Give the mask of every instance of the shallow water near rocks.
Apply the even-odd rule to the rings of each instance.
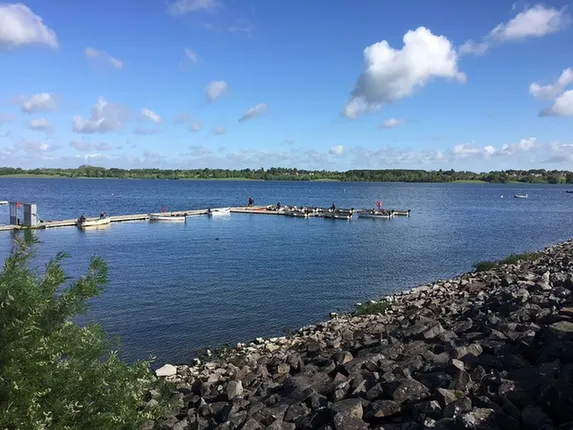
[[[172,210],[244,205],[249,195],[259,204],[289,204],[330,206],[334,200],[339,207],[371,207],[380,199],[385,207],[412,210],[412,217],[389,220],[355,219],[351,222],[239,214],[211,219],[204,217],[191,218],[184,224],[123,223],[85,232],[70,227],[40,231],[39,261],[43,264],[60,249],[72,255],[64,264],[70,275],[78,276],[86,269],[90,256],[100,255],[108,262],[110,283],[101,297],[93,301],[87,318],[100,322],[110,334],[120,336],[122,355],[129,360],[157,356],[157,364],[187,362],[198,348],[282,334],[286,330],[326,319],[328,311],[349,311],[356,302],[376,298],[437,279],[444,279],[466,271],[478,260],[501,258],[511,253],[537,250],[573,236],[573,194],[565,193],[566,186],[520,185],[251,182],[218,181],[161,181],[34,179],[5,179],[0,179],[0,199],[37,203],[39,215],[45,219],[77,218],[81,213],[96,215],[103,210],[112,215],[158,211],[163,205]],[[8,254],[13,236],[6,232],[0,233],[1,258]],[[8,221],[7,207],[0,207],[0,222]],[[530,199],[513,199],[517,193],[527,193]]]

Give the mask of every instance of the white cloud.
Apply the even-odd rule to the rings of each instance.
[[[10,4],[2,3],[0,6],[0,50],[35,44],[47,46],[51,48],[58,48],[58,43],[56,33],[44,24],[42,18],[32,12],[32,10],[22,3]]]
[[[200,145],[194,145],[189,147],[190,152],[186,154],[183,155],[187,156],[196,157],[200,157],[208,155],[213,153],[214,152],[210,149],[204,146]]]
[[[554,102],[552,106],[541,111],[539,116],[547,116],[566,117],[573,116],[573,90],[568,90],[557,97]]]
[[[330,148],[329,153],[329,154],[334,155],[342,155],[344,152],[344,146],[342,145],[338,145]]]
[[[69,145],[79,151],[88,151],[92,150],[92,145],[89,143],[84,141],[78,140],[72,140]]]
[[[212,131],[214,135],[222,135],[226,133],[226,129],[222,126],[216,126],[218,127],[214,127]]]
[[[201,11],[212,11],[219,7],[220,5],[218,0],[175,0],[168,5],[168,12],[172,15],[176,16]]]
[[[454,79],[462,83],[466,81],[466,75],[458,70],[457,55],[450,41],[444,36],[434,35],[428,28],[420,27],[415,30],[408,31],[403,38],[404,45],[401,50],[393,49],[386,40],[371,45],[364,50],[364,70],[358,79],[342,114],[349,118],[355,118],[362,113],[403,98],[412,95],[417,88],[421,88],[434,78]]]
[[[28,124],[28,128],[32,129],[33,130],[44,131],[48,131],[52,130],[52,126],[50,122],[47,119],[43,118],[38,118],[40,119],[35,119],[30,121]]]
[[[377,127],[379,128],[386,129],[393,128],[402,124],[406,121],[403,119],[390,118]]]
[[[184,53],[187,59],[193,64],[197,64],[199,60],[199,59],[196,53],[193,51],[187,48],[184,48]]]
[[[240,117],[238,121],[242,122],[255,118],[264,114],[268,111],[268,107],[266,103],[260,103],[255,106],[250,108],[244,112],[244,114]]]
[[[188,124],[188,130],[192,132],[197,132],[201,130],[202,128],[202,123],[200,120],[196,119],[191,119]]]
[[[161,124],[162,120],[160,116],[153,111],[149,109],[145,108],[141,108],[140,115],[141,119],[148,120],[156,124]]]
[[[133,132],[136,135],[150,135],[157,134],[158,132],[158,130],[144,127],[138,127],[134,129]]]
[[[50,152],[60,149],[60,145],[50,145],[44,142],[27,139],[21,139],[14,145],[8,148],[8,152],[15,153],[19,151],[22,151],[28,154],[34,154]]]
[[[21,111],[25,113],[52,112],[56,111],[58,108],[58,103],[54,95],[49,93],[40,93],[32,96],[20,96],[15,99],[15,102],[20,105]]]
[[[507,41],[520,40],[528,38],[541,37],[561,30],[567,26],[570,21],[564,9],[547,8],[542,5],[536,5],[521,12],[508,22],[499,24],[489,33],[489,37],[495,40],[502,41]]]
[[[205,90],[205,96],[208,101],[211,102],[215,100],[225,94],[228,90],[228,84],[224,81],[212,81],[206,86]]]
[[[573,82],[573,68],[568,68],[562,71],[560,76],[555,83],[547,85],[541,85],[535,82],[530,84],[529,88],[529,92],[532,96],[538,100],[551,100],[556,98],[559,94],[563,92],[568,85]]]
[[[489,145],[482,147],[477,147],[470,143],[456,144],[450,151],[453,161],[470,157],[480,159],[487,159],[492,156],[514,156],[532,151],[537,145],[537,141],[535,137],[528,138],[522,138],[518,143],[504,144],[499,148]]]
[[[118,70],[122,70],[125,64],[120,60],[111,56],[106,52],[97,50],[91,47],[86,47],[84,53],[88,59],[99,62],[101,64],[107,65]]]
[[[571,22],[570,17],[566,14],[565,9],[557,9],[552,7],[548,7],[538,4],[519,13],[513,18],[506,23],[500,23],[487,34],[481,42],[477,43],[472,40],[470,40],[461,45],[459,51],[463,54],[471,54],[480,55],[484,53],[494,44],[542,37],[559,31],[567,27]]]
[[[96,103],[92,108],[90,118],[85,118],[80,115],[74,116],[72,120],[73,124],[72,128],[74,132],[90,134],[93,133],[104,133],[113,131],[117,131],[123,128],[129,119],[129,114],[126,108],[121,104],[113,102],[109,102],[103,97],[99,97]]]

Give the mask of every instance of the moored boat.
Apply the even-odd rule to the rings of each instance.
[[[572,193],[573,195],[573,190],[567,190],[564,192],[568,193]]]
[[[381,210],[362,210],[358,211],[358,217],[361,218],[371,218],[388,219],[392,219],[394,215],[395,214],[391,211]]]
[[[528,198],[528,194],[517,194],[513,197],[518,198],[524,199]]]
[[[96,227],[109,225],[111,221],[109,217],[104,217],[89,219],[82,216],[77,220],[76,225],[80,228]]]
[[[309,218],[310,215],[312,215],[308,212],[301,210],[297,210],[291,209],[289,210],[284,210],[284,215],[287,216],[294,217]]]
[[[407,210],[392,210],[393,216],[405,216],[409,217],[411,213],[411,210],[409,209]]]
[[[167,213],[153,213],[149,214],[149,221],[164,222],[185,222],[187,218],[183,215],[170,215]]]
[[[327,212],[323,213],[323,217],[326,218],[332,219],[347,220],[351,220],[353,215],[353,211],[344,212],[340,211],[341,212],[335,211],[337,212]]]
[[[231,213],[231,209],[229,208],[217,208],[215,209],[209,209],[207,212],[208,216],[223,216],[230,215]]]

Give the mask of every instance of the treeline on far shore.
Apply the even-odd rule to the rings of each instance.
[[[6,167],[0,167],[0,177],[50,177],[73,178],[105,178],[128,179],[161,179],[178,180],[191,179],[268,180],[317,181],[380,182],[430,182],[439,183],[452,182],[527,183],[573,184],[573,172],[568,171],[539,169],[494,171],[478,173],[467,171],[443,170],[432,171],[403,169],[369,170],[350,170],[343,172],[320,170],[304,170],[293,168],[245,169],[238,170],[216,169],[196,169],[180,170],[158,169],[131,169],[109,168],[85,165],[76,168],[68,169],[50,168],[26,169]]]

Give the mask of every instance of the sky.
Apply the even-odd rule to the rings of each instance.
[[[83,164],[124,168],[248,168],[291,167],[326,170],[409,168],[483,171],[536,168],[573,170],[573,4],[563,1],[532,3],[497,0],[332,0],[326,1],[280,0],[147,0],[136,2],[101,0],[94,2],[32,0],[21,3],[0,2],[0,165],[28,168],[45,167],[76,167]]]

